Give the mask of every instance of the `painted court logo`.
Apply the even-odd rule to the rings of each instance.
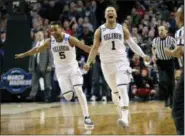
[[[2,88],[5,88],[10,92],[15,94],[22,93],[26,88],[31,87],[31,79],[32,77],[30,73],[26,73],[23,69],[18,68],[15,68],[11,69],[6,73],[2,75],[1,80]]]

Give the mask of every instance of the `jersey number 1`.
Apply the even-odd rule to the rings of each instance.
[[[115,45],[115,41],[112,41],[112,50],[116,50]]]
[[[60,59],[65,59],[66,57],[64,53],[65,52],[59,52]]]

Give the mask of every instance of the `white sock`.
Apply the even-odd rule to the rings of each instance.
[[[122,111],[121,110],[122,116],[122,118],[125,119],[125,117],[128,118],[128,113],[129,99],[127,89],[127,85],[121,85],[123,86],[118,86],[119,93],[120,99],[119,103]]]
[[[87,104],[87,100],[84,93],[83,94],[82,87],[78,86],[77,86],[75,87],[74,88],[74,89],[78,98],[78,100],[80,104],[84,117],[89,117],[88,107]]]
[[[123,109],[121,111],[123,121],[124,120],[128,120],[128,109]]]

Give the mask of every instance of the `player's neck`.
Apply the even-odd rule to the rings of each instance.
[[[105,22],[107,23],[105,24],[107,28],[112,29],[114,29],[116,27],[117,23],[116,22],[112,23]]]

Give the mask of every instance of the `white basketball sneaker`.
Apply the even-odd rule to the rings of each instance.
[[[85,117],[84,124],[85,122],[85,129],[94,129],[94,124],[91,120],[90,117]]]
[[[124,128],[128,128],[129,126],[129,119],[130,121],[129,116],[130,118],[129,113],[125,113],[124,115],[122,111],[122,115],[120,119],[118,119],[117,123],[120,127]]]

